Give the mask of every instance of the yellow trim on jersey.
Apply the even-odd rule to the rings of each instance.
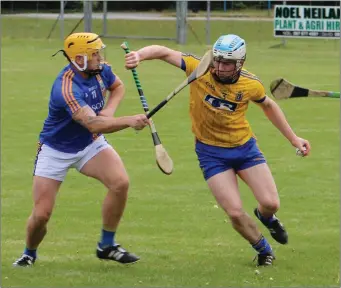
[[[262,83],[260,79],[256,76],[245,70],[242,70],[240,74],[242,76],[255,80],[260,81],[258,82]]]
[[[72,113],[74,113],[81,108],[81,107],[78,102],[75,98],[72,89],[73,82],[73,78],[75,75],[71,68],[64,73],[62,81],[62,94],[64,98]]]
[[[101,76],[99,75],[101,74],[98,74],[97,73],[96,78],[98,82],[99,83],[103,98],[107,97],[106,96],[106,88],[103,81]]]

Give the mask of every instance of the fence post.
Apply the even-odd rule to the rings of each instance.
[[[107,35],[107,1],[103,1],[103,36]]]
[[[210,1],[207,1],[207,11],[206,28],[206,44],[208,45],[212,44],[209,42],[211,42],[210,27],[210,9],[211,11],[210,5]]]
[[[286,40],[283,36],[282,41],[282,46],[284,46],[285,48],[286,44]],[[283,5],[286,5],[286,1],[283,1]]]
[[[271,5],[271,1],[269,0],[268,1],[268,8],[267,6],[268,10],[268,16],[270,16]]]
[[[176,4],[176,9],[177,35],[176,39],[178,44],[184,44],[186,43],[187,29],[186,21],[187,13],[187,1],[177,1]]]
[[[84,13],[84,28],[85,32],[91,32],[92,28],[92,1],[84,1],[83,3],[84,9],[83,7]]]
[[[62,42],[64,39],[64,1],[62,0],[60,2],[60,16],[59,20],[60,28],[60,35]]]

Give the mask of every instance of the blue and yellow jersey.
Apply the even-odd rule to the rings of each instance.
[[[248,141],[253,135],[251,128],[245,116],[248,106],[250,100],[256,102],[260,103],[264,101],[266,96],[264,86],[255,75],[243,69],[239,79],[236,84],[223,84],[216,81],[210,73],[208,73],[199,79],[190,84],[190,115],[192,122],[192,130],[197,139],[206,144],[223,147],[236,147],[242,145]],[[189,54],[183,54],[181,69],[185,71],[188,76],[197,66],[201,59]]]
[[[93,109],[96,114],[101,111],[105,103],[106,90],[115,82],[116,78],[109,65],[104,64],[101,73],[95,76],[92,76],[87,79],[83,78],[71,65],[67,65],[58,75],[52,87],[50,97],[48,114],[39,138],[40,142],[47,145],[56,150],[67,153],[77,153],[93,142],[99,135],[93,134],[87,129],[72,119],[72,115],[82,107],[87,105]]]

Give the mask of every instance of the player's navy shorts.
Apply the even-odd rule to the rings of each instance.
[[[205,180],[207,180],[211,177],[219,173],[232,169],[236,171],[243,170],[262,163],[266,163],[266,159],[265,159],[263,154],[258,147],[255,138],[250,138],[246,143],[238,147],[228,148],[209,145],[196,140],[196,152],[198,157],[199,163],[204,175]]]

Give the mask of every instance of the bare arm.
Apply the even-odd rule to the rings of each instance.
[[[147,117],[143,114],[132,116],[125,116],[116,118],[103,116],[97,116],[93,110],[88,106],[84,106],[72,115],[72,118],[86,128],[92,133],[110,133],[122,130],[126,128],[131,127],[137,130],[143,129],[147,125],[149,124]]]
[[[134,68],[142,61],[149,60],[158,59],[162,60],[179,68],[181,68],[182,53],[178,51],[173,50],[167,47],[158,45],[147,46],[142,48],[137,51],[133,51],[125,55],[126,61],[126,68],[130,69]]]
[[[260,105],[264,112],[267,117],[280,132],[291,142],[297,137],[296,135],[291,128],[286,119],[284,114],[278,105],[278,104],[268,97],[266,97],[266,98]]]
[[[125,88],[123,82],[116,75],[116,78],[114,82],[108,89],[110,93],[109,94],[107,102],[104,108],[99,112],[99,116],[106,116],[110,117],[113,116],[116,110],[124,96],[125,90]]]
[[[308,155],[310,151],[310,145],[308,141],[297,136],[292,129],[287,121],[285,116],[278,104],[274,101],[267,96],[263,102],[259,104],[267,117],[273,124],[289,141],[293,146],[300,149],[304,156]]]

